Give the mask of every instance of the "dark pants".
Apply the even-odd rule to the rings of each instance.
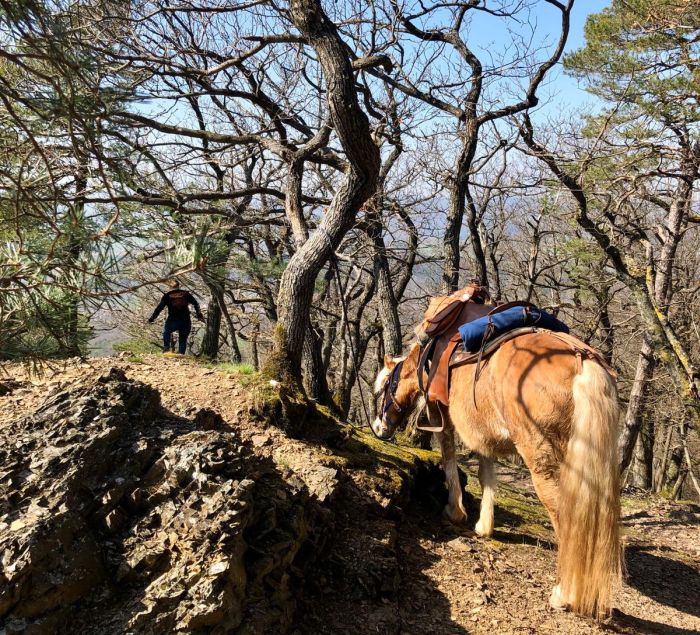
[[[187,340],[191,330],[191,323],[189,319],[185,320],[167,319],[165,323],[163,334],[164,350],[166,352],[170,351],[171,336],[174,331],[177,331],[178,335],[178,350],[180,354],[185,354],[186,350]]]

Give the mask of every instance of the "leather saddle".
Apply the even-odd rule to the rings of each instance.
[[[463,324],[488,314],[493,307],[486,288],[472,284],[450,295],[432,298],[422,322],[415,330],[418,340],[422,347],[418,366],[418,381],[426,400],[426,406],[429,411],[436,404],[442,421],[440,426],[418,425],[419,429],[438,433],[444,429],[444,418],[441,406],[447,406],[449,386],[449,361],[460,339],[458,328]],[[422,381],[427,374],[427,382]]]
[[[432,299],[421,323],[415,330],[419,342],[423,345],[431,339],[439,338],[448,333],[454,333],[461,324],[478,318],[485,314],[476,307],[492,304],[486,288],[472,284],[448,296],[441,296]]]
[[[462,343],[462,339],[458,331],[459,326],[485,316],[489,316],[516,306],[533,307],[529,302],[510,302],[499,305],[488,304],[480,305],[465,305],[451,325],[443,330],[433,343],[429,343],[426,348],[428,352],[424,361],[429,361],[427,392],[427,400],[447,406],[449,391],[449,375],[455,353]],[[462,354],[461,364],[472,362],[484,356],[489,337],[488,331],[484,336],[484,340],[480,352],[472,354]],[[494,342],[502,343],[508,339],[499,337]],[[489,352],[493,351],[496,347],[489,346]]]

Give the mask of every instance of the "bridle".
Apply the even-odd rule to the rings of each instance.
[[[396,391],[398,387],[403,360],[396,364],[384,385],[382,391],[381,419],[382,423],[387,424],[386,416],[389,410],[393,407],[399,415],[405,411],[398,403],[396,397]],[[373,427],[370,426],[375,436],[379,439],[384,440],[375,432]]]

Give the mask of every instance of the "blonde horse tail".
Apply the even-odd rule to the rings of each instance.
[[[606,371],[594,361],[584,359],[581,371],[573,380],[574,407],[571,434],[560,474],[560,503],[558,509],[559,533],[559,583],[561,598],[573,611],[600,619],[610,612],[612,585],[621,578],[622,558],[619,535],[619,472],[617,454],[618,419],[619,414],[615,384]]]

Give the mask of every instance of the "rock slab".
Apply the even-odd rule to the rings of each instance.
[[[173,633],[246,633],[285,632],[295,610],[294,584],[322,545],[327,514],[296,479],[286,479],[271,462],[256,456],[237,434],[208,413],[187,420],[163,411],[157,390],[128,379],[121,370],[114,369],[93,382],[79,381],[50,395],[32,415],[0,430],[0,629],[8,633]]]

